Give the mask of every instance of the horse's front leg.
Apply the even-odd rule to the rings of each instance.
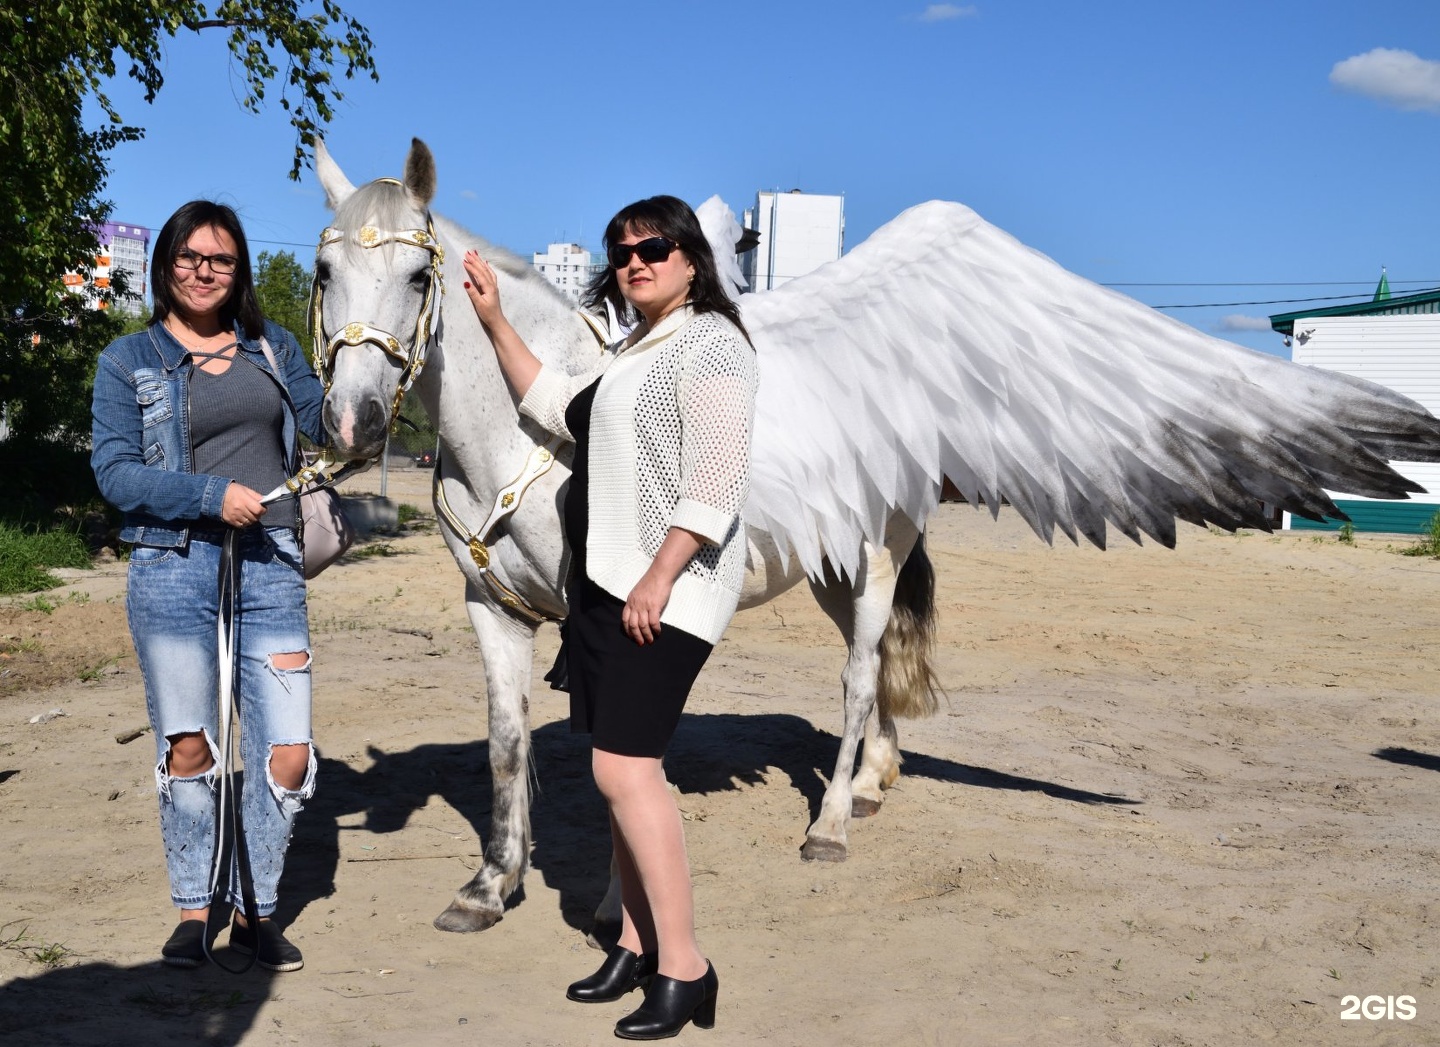
[[[527,867],[530,842],[530,738],[528,708],[535,630],[476,594],[474,586],[467,586],[467,609],[481,649],[488,692],[488,748],[493,788],[491,836],[484,848],[481,868],[457,893],[450,905],[433,921],[437,929],[460,932],[481,931],[502,919],[505,900],[517,889]]]
[[[844,861],[848,854],[847,823],[852,811],[852,775],[859,746],[875,705],[880,662],[880,644],[888,621],[896,580],[894,562],[888,550],[865,545],[858,582],[852,586],[836,581],[824,586],[811,584],[818,603],[843,632],[848,648],[848,659],[842,674],[844,697],[844,729],[834,771],[823,798],[819,815],[808,831],[801,853],[803,860]]]

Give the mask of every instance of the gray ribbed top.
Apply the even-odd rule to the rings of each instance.
[[[221,374],[209,374],[197,366],[193,369],[190,385],[190,413],[195,473],[229,477],[264,495],[287,479],[286,452],[282,445],[283,409],[281,394],[276,382],[240,353],[235,353],[230,367]],[[290,505],[294,498],[288,495],[272,506]]]

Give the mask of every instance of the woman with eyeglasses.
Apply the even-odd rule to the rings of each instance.
[[[271,919],[295,813],[313,793],[316,763],[311,734],[310,648],[296,498],[262,504],[260,492],[272,490],[298,470],[298,433],[324,444],[321,385],[293,335],[261,316],[245,234],[233,209],[203,199],[185,204],[164,224],[155,242],[152,283],[153,316],[146,330],[113,341],[100,356],[94,387],[92,464],[102,495],[125,514],[120,539],[133,544],[128,567],[127,612],[157,749],[156,775],[161,828],[173,901],[181,920],[160,951],[167,965],[196,968],[206,960],[216,828],[220,588],[217,581],[225,532],[236,529],[239,585],[235,613],[240,622],[236,701],[240,716],[244,782],[241,808],[259,923],[251,926],[240,909],[242,891],[233,862],[228,900],[237,908],[228,943],[274,972],[300,969],[304,959]]]
[[[692,209],[672,196],[656,196],[623,208],[603,234],[609,265],[590,285],[585,304],[593,309],[609,306],[639,323],[627,337],[609,347],[591,373],[573,376],[542,365],[504,317],[495,271],[473,251],[465,255],[466,289],[525,415],[576,443],[563,527],[571,553],[565,645],[573,731],[590,733],[594,779],[607,802],[622,894],[622,934],[597,972],[568,986],[567,997],[578,1002],[609,1002],[644,987],[644,1003],[615,1026],[621,1038],[656,1039],[674,1035],[687,1023],[713,1027],[719,979],[696,942],[690,876],[681,819],[661,763],[693,682],[736,609],[745,567],[746,543],[741,511],[748,490],[750,437],[759,371],[736,305],[723,291],[710,248]]]

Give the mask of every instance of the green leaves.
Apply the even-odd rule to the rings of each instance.
[[[295,335],[301,346],[306,347],[308,355],[307,316],[311,278],[311,273],[300,265],[292,252],[285,251],[274,254],[262,251],[256,258],[255,271],[256,292],[264,315]]]
[[[127,123],[102,88],[128,61],[127,75],[142,85],[148,102],[163,88],[164,41],[214,29],[224,32],[238,80],[244,84],[241,107],[257,113],[265,109],[267,86],[279,85],[279,105],[297,134],[289,177],[298,180],[306,151],[343,96],[335,86],[334,71],[378,79],[368,31],[331,0],[222,0],[218,3],[181,0],[54,0],[49,4],[0,2],[0,184],[6,188],[5,207],[0,208],[0,403],[12,422],[33,433],[48,431],[76,440],[81,413],[88,414],[88,386],[68,406],[53,401],[77,396],[69,378],[88,383],[107,317],[77,308],[77,301],[62,288],[62,274],[94,264],[95,226],[109,219],[110,202],[102,197],[109,173],[108,154],[118,143],[142,139],[143,127]],[[101,128],[84,126],[83,102],[92,98],[105,116]],[[63,368],[66,381],[51,381],[50,374]]]

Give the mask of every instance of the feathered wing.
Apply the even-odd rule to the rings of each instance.
[[[718,195],[713,195],[698,207],[695,212],[714,256],[722,288],[733,298],[738,298],[743,292],[747,284],[735,252],[743,230],[730,208]]]
[[[957,204],[933,202],[911,208],[839,260],[772,291],[739,298],[761,367],[747,522],[772,534],[815,577],[829,563],[853,575],[862,538],[876,541],[897,509],[923,525],[948,477],[968,500],[997,512],[1003,498],[1045,539],[1083,536],[1103,549],[1108,525],[1137,541],[1144,535],[1173,547],[1176,521],[1267,528],[1261,500],[1313,519],[1342,516],[1323,489],[1396,499],[1420,488],[1390,468],[1387,460],[1440,461],[1440,423],[1416,403],[1394,392],[1345,375],[1299,365],[1213,338],[1072,273]]]

